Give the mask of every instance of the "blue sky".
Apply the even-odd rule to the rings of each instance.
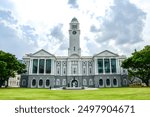
[[[118,54],[123,55],[130,56],[134,49],[140,50],[146,45],[150,45],[150,40],[149,36],[150,32],[150,1],[148,0],[97,0],[0,0],[0,50],[1,50],[15,54],[20,60],[23,55],[35,52],[42,48],[53,54],[58,55],[67,55],[68,51],[69,37],[68,32],[69,28],[69,24],[72,18],[75,17],[79,20],[81,33],[80,40],[80,44],[82,51],[82,55],[91,55],[96,54],[106,49]]]

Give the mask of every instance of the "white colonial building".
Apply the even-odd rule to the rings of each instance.
[[[42,49],[32,54],[26,54],[23,58],[23,60],[26,65],[27,72],[26,73],[22,75],[21,80],[20,86],[23,87],[39,88],[60,87],[117,87],[126,86],[128,85],[127,76],[127,71],[121,67],[121,63],[125,58],[125,56],[118,56],[120,55],[114,53],[107,50],[101,52],[93,56],[81,56],[80,39],[80,32],[79,23],[77,19],[73,18],[70,23],[69,36],[69,41],[68,56],[56,56]]]
[[[8,86],[11,87],[20,87],[20,81],[21,75],[16,74],[16,76],[14,77],[10,77],[8,81]]]

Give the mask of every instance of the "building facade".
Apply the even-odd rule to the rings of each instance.
[[[10,77],[8,81],[8,86],[11,87],[20,87],[20,81],[21,75],[16,74],[16,76],[14,77]]]
[[[123,56],[119,56],[119,55],[107,50],[101,52],[93,56],[81,56],[80,39],[80,32],[79,23],[77,19],[73,18],[70,23],[69,36],[69,41],[68,56],[56,56],[42,49],[32,54],[26,54],[23,58],[24,63],[26,64],[26,68],[27,72],[21,76],[20,86],[22,87],[41,88],[47,88],[52,87],[56,88],[61,87],[117,87],[126,86],[128,85],[127,74],[127,70],[123,69],[121,66],[122,61],[127,57]]]

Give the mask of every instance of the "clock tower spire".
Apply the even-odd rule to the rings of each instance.
[[[71,21],[70,23],[69,36],[69,45],[68,52],[68,56],[70,56],[74,54],[75,54],[79,56],[81,56],[80,41],[80,33],[79,24],[78,20],[74,17]]]

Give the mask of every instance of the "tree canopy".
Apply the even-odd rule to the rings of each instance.
[[[14,57],[16,56],[9,53],[7,53],[5,52],[0,50],[0,88],[4,83],[6,80],[7,82],[10,77],[14,77],[16,73],[20,74],[25,72],[25,64],[23,64],[16,59],[18,58]]]
[[[132,56],[127,59],[123,61],[122,66],[124,68],[128,69],[129,74],[134,77],[140,78],[142,81],[142,82],[146,83],[147,87],[149,85],[150,75],[150,45],[146,46],[145,45],[144,49],[143,49],[139,51],[134,51],[136,52],[132,53]]]

